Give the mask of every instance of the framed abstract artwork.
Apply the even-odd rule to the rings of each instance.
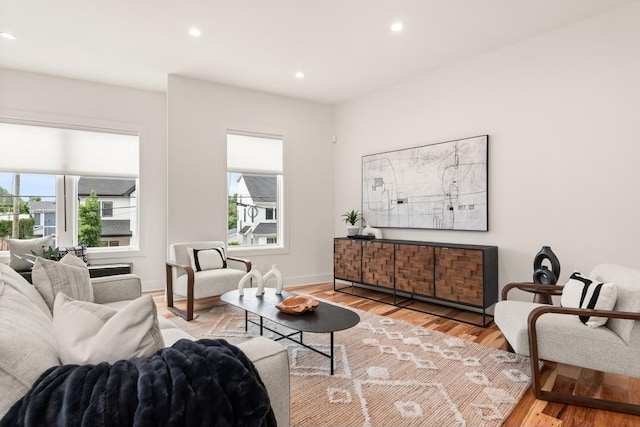
[[[362,214],[368,225],[375,227],[481,231],[488,231],[488,134],[473,137],[370,155],[362,156]]]

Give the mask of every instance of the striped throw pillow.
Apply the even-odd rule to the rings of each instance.
[[[218,247],[219,248],[202,249],[186,248],[190,259],[191,264],[195,272],[216,269],[227,268],[226,258],[224,248]]]
[[[561,305],[564,307],[601,310],[613,310],[617,297],[617,289],[613,283],[604,283],[596,281],[582,275],[578,272],[574,272],[564,287],[561,299]],[[586,316],[579,316],[581,322],[588,326],[593,328],[601,326],[607,322],[608,318],[604,317]]]

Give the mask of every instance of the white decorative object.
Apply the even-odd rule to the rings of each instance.
[[[255,278],[258,284],[258,287],[256,291],[256,296],[260,296],[264,294],[264,281],[262,275],[256,270],[253,268],[239,280],[238,287],[239,295],[242,296],[244,295],[243,290],[246,284],[251,282],[251,280]]]
[[[266,285],[266,283],[271,277],[275,277],[276,281],[276,289],[275,293],[277,294],[281,294],[282,293],[283,283],[283,278],[281,273],[277,267],[277,265],[273,264],[271,270],[268,271],[263,277],[263,281]]]
[[[379,229],[371,227],[371,226],[367,223],[365,228],[362,231],[362,235],[372,235],[377,239],[382,239],[382,231]]]

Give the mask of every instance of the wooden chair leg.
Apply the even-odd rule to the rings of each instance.
[[[198,316],[194,316],[194,300],[193,296],[194,292],[194,282],[193,273],[189,274],[188,271],[187,300],[186,312],[174,306],[173,287],[172,267],[166,264],[166,277],[167,289],[166,291],[167,307],[170,312],[183,318],[188,321],[192,320]]]

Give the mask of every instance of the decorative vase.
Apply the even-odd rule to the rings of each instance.
[[[355,225],[347,225],[347,236],[353,236],[358,234],[360,229],[359,226]]]
[[[262,275],[256,270],[253,268],[239,280],[238,287],[239,295],[243,297],[244,293],[243,290],[246,284],[249,284],[251,288],[251,280],[255,278],[258,284],[258,287],[256,291],[256,296],[260,296],[264,294],[264,281]]]
[[[367,222],[366,225],[364,229],[362,230],[362,234],[366,236],[371,235],[372,235],[377,239],[381,239],[382,237],[382,231],[379,229],[371,227]]]
[[[534,271],[533,278],[534,283],[538,284],[555,285],[560,275],[560,263],[557,257],[549,246],[543,246],[534,259],[533,266]],[[551,270],[546,266],[541,265],[545,260],[550,263]]]
[[[263,281],[266,285],[266,283],[271,277],[275,277],[276,281],[276,289],[275,293],[277,294],[281,294],[282,293],[283,283],[283,278],[281,273],[277,267],[277,265],[273,264],[271,270],[268,271],[263,277]]]

